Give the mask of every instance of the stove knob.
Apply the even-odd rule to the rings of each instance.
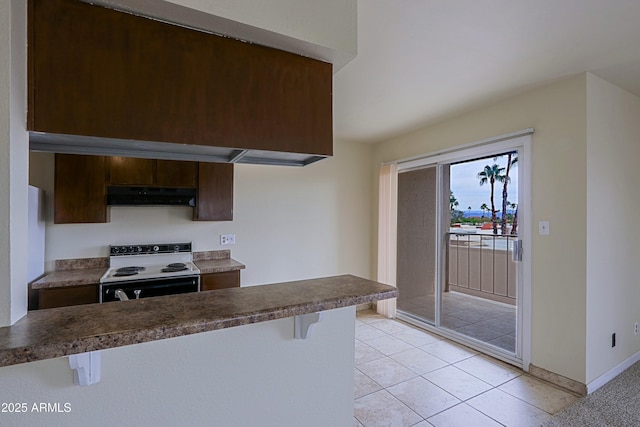
[[[125,254],[127,252],[127,248],[125,247],[121,247],[121,250],[120,248],[121,253]]]
[[[153,251],[155,252],[159,251],[159,246],[153,246]]]
[[[119,254],[119,248],[115,247],[116,248],[112,248],[112,252],[117,254],[118,252]]]
[[[174,251],[177,252],[179,252],[180,248],[180,247],[179,245],[175,245],[174,247]]]
[[[133,253],[134,252],[134,248],[133,247],[129,247],[128,249],[129,253]]]
[[[138,253],[142,252],[143,248],[140,246],[137,247],[137,251]]]

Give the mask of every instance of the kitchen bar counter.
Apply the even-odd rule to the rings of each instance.
[[[267,285],[225,289],[214,292],[192,293],[118,302],[58,308],[30,312],[22,319],[12,326],[0,328],[0,366],[5,366],[176,337],[278,319],[371,302],[397,296],[397,289],[387,285],[350,275],[330,277]]]

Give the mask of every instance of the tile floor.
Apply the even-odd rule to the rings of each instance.
[[[515,352],[516,310],[515,306],[471,296],[456,292],[444,292],[442,298],[442,326],[465,335],[496,346],[511,352]],[[433,294],[425,296],[412,298],[406,301],[398,298],[398,309],[426,320],[433,321],[435,316],[435,304]]]
[[[553,415],[577,400],[576,396],[530,376],[516,368],[440,337],[399,321],[384,318],[371,309],[357,312],[355,352],[355,402],[354,427],[395,426],[475,426],[539,426]]]

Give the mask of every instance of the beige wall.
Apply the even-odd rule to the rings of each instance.
[[[640,210],[640,196],[637,191],[640,180],[640,98],[592,75],[588,75],[587,80],[587,236],[587,382],[591,381],[640,351],[640,335],[634,336],[634,322],[640,321],[640,270],[638,266],[638,243],[640,239],[640,224],[636,215]],[[611,333],[616,333],[617,343],[616,348],[611,348]]]
[[[369,251],[372,184],[368,177],[373,147],[361,144],[335,142],[335,157],[302,168],[258,165],[235,165],[234,220],[229,222],[208,222],[192,221],[192,207],[112,207],[110,224],[53,224],[53,154],[31,153],[30,183],[46,191],[46,258],[49,271],[55,259],[108,256],[108,245],[141,242],[192,241],[196,250],[231,249],[233,257],[247,265],[241,276],[243,285],[252,285],[346,273],[369,277],[370,267]],[[220,246],[220,234],[236,234],[236,246]]]
[[[550,220],[550,236],[542,236],[532,233],[532,347],[531,363],[580,382],[585,382],[586,348],[586,174],[586,75],[579,75],[528,92],[398,138],[377,144],[374,153],[374,164],[435,151],[530,127],[536,128],[532,140],[532,222],[526,226],[537,231],[537,221]]]

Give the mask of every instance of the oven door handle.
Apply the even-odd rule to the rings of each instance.
[[[114,292],[115,296],[121,301],[128,301],[129,299],[124,290],[120,289],[116,289]]]

